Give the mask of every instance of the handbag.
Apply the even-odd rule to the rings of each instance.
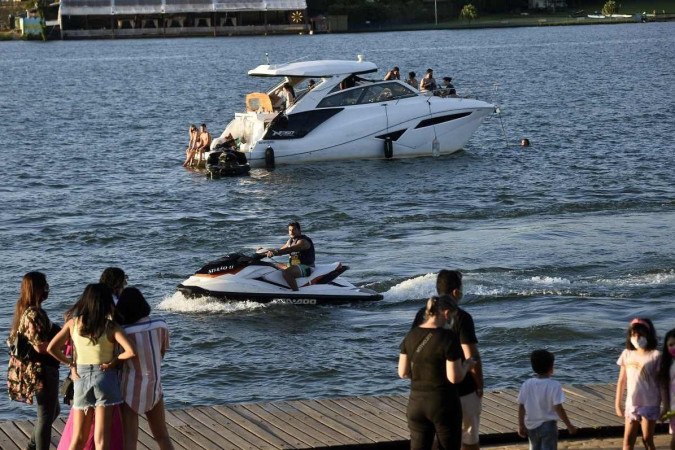
[[[7,344],[9,348],[9,355],[24,363],[30,361],[34,357],[35,351],[25,335],[21,333],[16,333],[13,339],[11,337],[7,340]]]
[[[71,405],[73,400],[74,392],[74,384],[70,374],[63,380],[63,381],[59,390],[60,395],[63,399],[63,404]]]

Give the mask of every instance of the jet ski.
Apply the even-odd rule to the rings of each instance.
[[[339,262],[328,264],[320,264],[313,268],[309,276],[296,279],[299,291],[293,291],[284,279],[278,264],[263,259],[267,256],[262,252],[250,256],[239,253],[232,253],[204,265],[193,275],[178,285],[177,289],[188,298],[203,297],[213,297],[225,300],[247,300],[266,303],[276,299],[295,304],[319,304],[342,303],[370,300],[381,300],[383,296],[373,290],[356,286],[339,276],[349,268]]]

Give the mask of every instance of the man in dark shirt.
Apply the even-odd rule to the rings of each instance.
[[[293,291],[298,291],[296,278],[304,277],[308,277],[315,263],[315,251],[313,241],[307,236],[302,234],[300,224],[296,221],[288,223],[288,229],[289,239],[283,246],[278,249],[271,249],[267,251],[267,257],[285,254],[289,254],[289,264],[283,268],[283,277]]]
[[[462,308],[458,308],[452,327],[459,337],[461,346],[465,359],[473,359],[476,363],[469,374],[456,386],[461,400],[463,413],[462,436],[462,450],[479,450],[479,426],[484,384],[480,354],[477,347],[478,342],[472,316]],[[459,303],[462,296],[462,274],[458,271],[442,269],[437,276],[437,291],[439,295],[449,295]]]

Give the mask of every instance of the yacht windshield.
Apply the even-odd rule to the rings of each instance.
[[[400,99],[401,98],[411,97],[419,95],[409,87],[397,82],[382,82],[379,83],[342,90],[328,96],[321,101],[317,106],[318,108],[329,107],[348,106],[352,105],[374,103]]]

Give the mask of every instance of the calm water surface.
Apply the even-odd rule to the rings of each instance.
[[[652,317],[661,336],[675,325],[675,161],[673,139],[675,23],[658,24],[305,36],[30,43],[14,42],[0,44],[0,299],[0,335],[6,335],[22,274],[33,269],[46,272],[52,288],[46,309],[56,321],[107,265],[122,266],[172,329],[172,346],[164,365],[166,399],[169,407],[298,398],[405,393],[409,384],[396,378],[398,346],[423,298],[433,294],[436,271],[447,266],[465,271],[465,306],[475,317],[488,388],[515,387],[529,374],[528,354],[534,348],[545,347],[557,353],[557,377],[564,382],[614,382],[627,321],[637,315]],[[404,73],[434,67],[438,77],[450,75],[460,90],[499,104],[503,115],[487,120],[463,151],[448,158],[334,163],[253,171],[250,178],[211,180],[180,167],[189,123],[205,122],[219,135],[248,92],[268,87],[264,80],[245,77],[245,71],[265,61],[265,52],[273,62],[323,58],[355,58],[360,52],[384,71],[397,64]],[[351,266],[346,278],[384,293],[384,301],[371,304],[317,307],[185,299],[174,288],[204,262],[232,251],[282,244],[287,221],[298,217],[317,245],[320,262],[340,260]],[[4,400],[0,404],[0,419],[34,416],[34,409]],[[534,143],[525,150],[516,145],[522,136]]]

